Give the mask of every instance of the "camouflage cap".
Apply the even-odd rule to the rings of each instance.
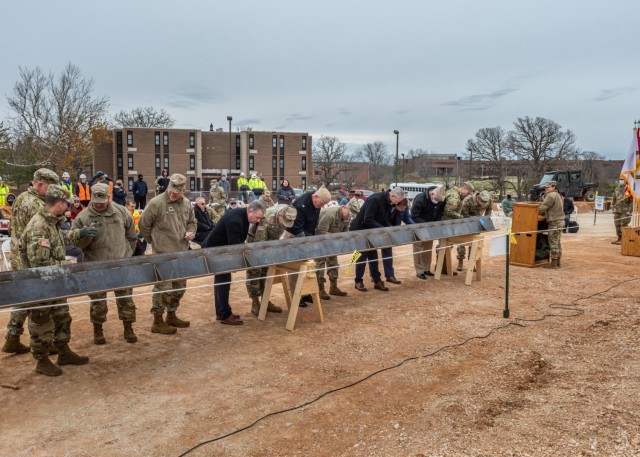
[[[357,215],[360,209],[360,204],[358,199],[354,198],[353,198],[351,199],[350,199],[346,206],[347,206],[351,215],[353,216]]]
[[[543,185],[545,186],[543,187],[557,187],[557,185],[556,181],[549,181]]]
[[[168,189],[179,192],[185,190],[187,180],[185,176],[181,174],[174,173],[170,176],[170,180],[169,184]]]
[[[105,203],[109,201],[109,189],[108,185],[104,184],[94,184],[91,188],[91,202],[96,203]]]
[[[479,194],[480,201],[487,203],[491,201],[491,196],[488,191],[481,191]]]
[[[46,168],[42,168],[35,171],[33,178],[35,181],[39,181],[50,184],[56,184],[59,182],[59,178],[57,174],[53,171]]]
[[[297,209],[292,206],[287,206],[278,212],[282,215],[282,223],[285,227],[289,228],[293,226],[297,215]]]
[[[65,188],[57,184],[50,184],[47,189],[46,196],[51,197],[58,199],[65,200],[69,202],[71,198],[69,191]]]
[[[332,199],[331,194],[327,188],[323,185],[318,189],[315,193],[325,204],[330,202]]]
[[[462,183],[462,186],[467,188],[470,192],[474,192],[475,190],[473,184],[469,181]]]

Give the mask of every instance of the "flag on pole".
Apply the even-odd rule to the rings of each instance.
[[[636,175],[640,170],[640,129],[634,127],[632,141],[626,158],[621,171],[620,178],[625,180],[627,184],[627,193],[634,198],[637,198],[636,189]],[[639,187],[638,191],[640,191]]]

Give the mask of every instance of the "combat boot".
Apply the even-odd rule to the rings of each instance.
[[[557,261],[557,267],[560,268],[561,266],[561,261],[560,257],[556,259]]]
[[[268,312],[277,313],[282,313],[282,308],[277,306],[271,302],[269,300],[267,310]]]
[[[347,296],[346,292],[340,290],[337,285],[337,280],[331,280],[330,283],[329,295],[340,296]]]
[[[544,264],[543,263],[542,268],[551,269],[558,269],[558,259],[551,259],[551,262],[546,264]]]
[[[458,264],[456,270],[459,271],[463,271],[463,259],[458,259]]]
[[[124,333],[124,339],[129,343],[136,343],[137,341],[137,337],[134,332],[132,326],[132,322],[127,321],[123,321]]]
[[[163,315],[154,315],[154,320],[151,329],[152,333],[156,333],[163,334],[167,335],[176,333],[177,328],[166,324],[163,319]]]
[[[256,316],[258,316],[260,310],[260,306],[261,306],[259,297],[256,296],[252,297],[251,313]]]
[[[330,300],[331,298],[329,294],[325,291],[324,285],[324,281],[318,283],[319,289],[319,295],[322,300]]]
[[[177,317],[175,312],[168,312],[167,315],[166,323],[171,326],[178,328],[185,328],[190,326],[190,321],[188,321],[182,320]]]
[[[2,348],[2,352],[9,353],[22,354],[30,352],[30,347],[23,345],[20,341],[20,335],[7,335],[5,343]]]
[[[81,356],[73,352],[69,347],[67,343],[63,344],[65,345],[59,347],[59,353],[57,361],[57,365],[66,365],[70,364],[75,365],[82,365],[88,363],[89,358],[85,356]]]
[[[43,374],[47,376],[60,376],[63,372],[59,367],[55,366],[47,356],[41,359],[38,359],[35,371],[38,373]]]
[[[94,332],[94,343],[97,345],[102,345],[106,343],[106,340],[103,333],[102,324],[96,323],[93,324]]]
[[[621,245],[622,244],[621,241],[621,236],[617,236],[617,239],[616,240],[611,242],[611,244],[617,245]]]

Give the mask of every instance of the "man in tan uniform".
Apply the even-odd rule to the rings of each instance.
[[[551,263],[543,265],[543,268],[549,268],[556,269],[560,267],[560,259],[562,255],[562,250],[560,241],[561,235],[565,225],[564,221],[563,198],[557,190],[557,185],[555,181],[550,181],[545,184],[545,197],[543,202],[538,209],[538,213],[545,216],[548,227],[548,238],[550,250],[550,257]]]

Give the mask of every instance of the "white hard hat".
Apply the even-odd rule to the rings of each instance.
[[[3,179],[1,175],[0,177],[0,181],[3,181]]]
[[[243,177],[246,175],[244,174],[246,173],[242,172],[241,171],[240,176],[244,176]]]
[[[257,178],[257,176],[254,172],[251,176],[251,178]]]
[[[64,172],[62,175],[63,178],[69,178],[70,176],[68,172]]]
[[[87,178],[85,174],[82,174],[78,177],[81,179],[85,179]]]

